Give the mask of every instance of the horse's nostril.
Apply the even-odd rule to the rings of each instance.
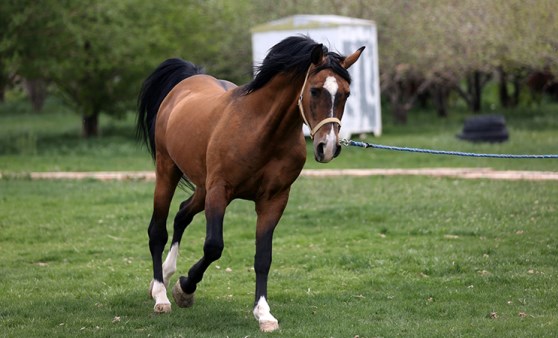
[[[338,157],[342,149],[343,148],[339,145],[337,145],[334,153],[334,158]]]
[[[318,161],[319,161],[323,160],[324,156],[324,151],[325,143],[319,143],[316,148],[316,157]]]
[[[324,154],[324,149],[325,145],[324,143],[319,143],[321,144],[318,144],[317,148],[317,152],[322,158]]]

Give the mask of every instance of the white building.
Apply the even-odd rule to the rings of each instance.
[[[342,121],[341,136],[347,138],[359,133],[372,133],[378,137],[382,132],[378,60],[377,34],[376,27],[373,21],[332,15],[294,15],[257,26],[252,29],[253,62],[255,66],[260,65],[272,46],[289,36],[302,34],[307,35],[317,42],[322,43],[331,51],[335,51],[343,55],[349,55],[362,46],[367,46],[360,58],[349,70],[352,79],[351,88],[351,95],[346,104],[345,111]],[[308,130],[305,126],[305,133],[308,134]]]

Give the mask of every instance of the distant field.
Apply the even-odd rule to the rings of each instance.
[[[134,137],[135,129],[135,117],[131,114],[122,119],[101,116],[102,137],[92,140],[85,140],[80,137],[80,117],[68,111],[57,109],[58,105],[50,105],[47,113],[35,115],[26,111],[10,110],[0,105],[0,171],[9,172],[50,171],[149,170],[153,168],[149,155],[139,146]],[[455,112],[447,119],[438,119],[428,112],[412,112],[407,126],[393,125],[386,116],[383,136],[379,137],[367,137],[366,142],[401,146],[472,152],[530,154],[558,154],[558,105],[549,105],[538,107],[535,111],[513,110],[505,112],[511,137],[510,141],[500,144],[474,144],[458,140],[455,136],[461,131],[466,114]],[[310,145],[306,168],[397,168],[442,167],[489,167],[499,169],[544,170],[558,171],[558,160],[511,160],[468,158],[405,153],[357,148],[345,148],[337,159],[326,165],[315,163]]]

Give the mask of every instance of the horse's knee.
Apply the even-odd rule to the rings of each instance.
[[[204,245],[204,258],[207,259],[212,262],[217,260],[221,257],[223,249],[224,249],[224,244],[222,240],[206,240],[205,244]]]

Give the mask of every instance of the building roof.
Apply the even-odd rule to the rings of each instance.
[[[369,20],[333,15],[295,15],[272,21],[251,28],[253,33],[270,31],[291,30],[307,29],[326,28],[342,26],[366,26],[375,25],[373,21]]]

